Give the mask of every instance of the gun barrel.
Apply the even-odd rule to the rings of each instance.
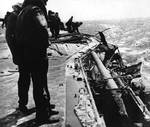
[[[111,75],[107,69],[105,67],[102,62],[94,51],[91,52],[91,53],[96,64],[100,73],[101,73],[104,79],[107,79],[107,87],[110,89],[118,89],[118,87],[114,80],[112,79]],[[120,97],[120,93],[119,95],[116,91],[111,91],[112,94],[115,101],[119,108],[119,112],[121,116],[122,114],[126,116],[127,116],[127,112],[122,98]]]

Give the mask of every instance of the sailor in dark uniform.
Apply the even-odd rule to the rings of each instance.
[[[49,10],[48,13],[48,26],[50,29],[52,36],[53,37],[55,37],[55,27],[54,29],[55,23],[54,25],[55,13],[53,11]]]
[[[5,17],[6,33],[6,39],[7,43],[12,55],[13,61],[14,64],[18,65],[18,59],[17,59],[18,57],[17,48],[15,34],[15,30],[17,18],[18,15],[21,10],[22,4],[20,3],[17,4],[12,6],[13,10],[11,13],[10,11],[8,15],[8,12]]]
[[[59,34],[60,30],[60,25],[61,21],[58,13],[57,11],[55,14],[55,38],[57,38]]]
[[[53,37],[57,38],[59,34],[60,30],[60,25],[61,21],[60,18],[58,14],[58,12],[56,12],[56,13],[49,10],[48,13],[48,25],[52,34],[52,38]]]
[[[7,11],[5,16],[3,20],[2,21],[2,25],[1,25],[3,29],[4,27],[5,26],[6,26],[8,18],[11,13],[12,12]]]
[[[47,11],[45,7],[46,3],[47,0],[25,0],[23,4],[23,8],[17,19],[16,28],[16,36],[17,44],[20,48],[20,60],[19,69],[20,75],[18,83],[18,87],[19,105],[20,108],[26,108],[26,106],[28,102],[28,93],[29,89],[30,81],[32,78],[33,86],[33,96],[36,108],[36,118],[37,122],[42,122],[47,121],[52,114],[57,113],[58,115],[58,112],[56,112],[48,111],[49,108],[47,104],[47,100],[45,97],[44,93],[45,89],[47,86],[47,80],[48,64],[47,49],[49,45],[48,39],[47,22]]]

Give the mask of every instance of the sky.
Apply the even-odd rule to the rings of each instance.
[[[131,18],[150,17],[150,0],[49,0],[47,4],[47,9],[56,12],[58,12],[61,19],[65,21],[66,20],[67,20],[72,16],[74,16],[74,20],[97,20],[118,19]],[[24,0],[0,0],[0,17],[3,17],[6,12],[7,11],[12,10],[11,7],[14,4],[18,2],[22,2]]]

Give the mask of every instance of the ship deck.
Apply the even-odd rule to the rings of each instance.
[[[71,125],[71,127],[80,127],[81,125],[74,112],[74,107],[77,103],[77,99],[74,98],[75,94],[78,90],[78,85],[77,87],[78,82],[73,79],[72,76],[71,71],[68,71],[68,68],[66,68],[67,63],[69,62],[72,56],[82,49],[82,48],[88,46],[85,44],[72,44],[74,43],[66,44],[60,44],[60,42],[56,42],[52,44],[48,50],[49,59],[48,80],[48,88],[50,92],[51,98],[51,103],[55,104],[56,105],[55,110],[59,111],[59,114],[55,116],[52,116],[52,120],[59,119],[59,122],[55,123],[45,124],[41,126],[44,127],[55,127]],[[27,106],[31,111],[30,115],[25,116],[21,113],[16,110],[16,109],[18,105],[17,100],[18,102],[17,89],[17,83],[18,77],[19,75],[17,70],[17,66],[12,63],[10,52],[6,43],[2,43],[1,49],[0,64],[0,126],[3,127],[16,127],[14,126],[23,127],[27,127],[34,126],[35,122],[35,107],[33,99],[32,91],[33,89],[31,84],[29,92],[29,101]],[[58,50],[57,51],[53,50],[50,48]],[[61,52],[62,54],[58,53]]]

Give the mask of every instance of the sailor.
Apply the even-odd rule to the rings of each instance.
[[[12,13],[8,11],[7,11],[5,15],[3,21],[2,19],[2,23],[1,27],[4,28],[5,25],[6,27],[7,21],[8,16]]]
[[[6,14],[4,22],[5,22],[6,28],[6,41],[11,52],[13,61],[14,64],[18,65],[18,68],[20,68],[20,61],[19,57],[20,59],[20,55],[19,50],[21,49],[17,46],[16,41],[15,35],[16,25],[17,17],[22,8],[22,4],[21,3],[17,3],[19,4],[16,4],[12,6],[13,10],[13,12],[9,12],[9,15],[8,13]],[[27,109],[25,105],[23,106],[19,104],[19,108],[18,108],[21,112],[26,113],[27,113],[28,110]],[[27,99],[25,97],[24,99],[24,103],[26,103]],[[20,80],[20,76],[22,75],[19,70],[19,78]],[[19,86],[19,82],[20,82],[18,79],[18,91],[20,87]]]
[[[8,18],[8,16],[12,13],[8,11],[7,11],[5,16],[3,20],[2,19],[2,23],[1,27],[4,28],[4,26],[6,26]]]
[[[47,53],[47,49],[49,45],[48,41],[47,20],[47,15],[46,4],[47,0],[24,0],[23,4],[23,8],[17,19],[16,28],[16,32],[15,37],[16,35],[17,44],[20,48],[20,53],[19,51],[20,57],[19,70],[20,74],[18,84],[19,107],[20,108],[27,109],[26,104],[27,106],[28,100],[28,93],[29,89],[30,81],[32,78],[33,86],[33,96],[36,108],[36,121],[39,123],[43,122],[48,121],[50,116],[53,114],[58,114],[57,110],[56,112],[52,111],[53,110],[48,111],[47,99],[45,97],[44,92],[47,85],[48,60]]]
[[[50,30],[52,34],[52,38],[53,37],[57,38],[59,34],[60,30],[60,25],[61,21],[59,17],[58,12],[56,12],[56,13],[51,11],[50,9],[48,12],[48,19]]]
[[[18,65],[18,61],[17,57],[18,59],[17,48],[15,36],[15,29],[17,18],[18,15],[21,10],[22,6],[22,5],[23,4],[19,3],[17,4],[16,4],[12,6],[13,10],[12,12],[7,12],[7,13],[4,20],[6,27],[6,41],[11,52],[13,61],[14,64]]]
[[[57,11],[55,14],[55,38],[57,38],[59,34],[60,30],[60,25],[61,21],[58,13]]]
[[[52,36],[53,37],[55,37],[54,22],[53,19],[54,21],[54,15],[55,13],[53,11],[49,10],[48,13],[48,26],[50,29]]]

